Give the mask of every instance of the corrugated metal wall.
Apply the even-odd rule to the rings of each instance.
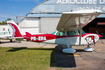
[[[20,28],[25,31],[28,32],[30,32],[32,34],[39,33],[39,18],[30,18],[32,17],[28,18],[29,17],[26,18],[22,21],[19,23]]]
[[[55,18],[51,17],[53,18],[49,17],[51,18],[40,18],[39,22],[40,24],[40,33],[51,33],[55,31],[56,31],[56,27],[60,19],[61,18]]]
[[[28,31],[32,33],[38,33],[36,32],[43,33],[50,33],[55,31],[56,29],[56,27],[62,14],[62,12],[70,12],[71,10],[74,11],[81,10],[92,9],[103,10],[101,11],[105,12],[105,0],[45,0],[45,1],[39,4],[35,7],[27,14],[25,19],[20,22],[19,25],[24,31]],[[98,17],[104,17],[105,19],[105,14],[102,14]]]

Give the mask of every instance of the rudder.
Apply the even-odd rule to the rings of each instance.
[[[7,23],[11,28],[13,32],[13,37],[22,37],[22,35],[25,35],[25,32],[22,31],[16,23],[12,20],[8,21],[7,22]]]

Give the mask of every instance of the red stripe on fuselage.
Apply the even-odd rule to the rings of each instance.
[[[81,35],[77,35],[67,36],[58,36],[50,34],[38,34],[40,35],[36,35],[26,36],[28,35],[24,36],[24,39],[28,39],[26,40],[28,41],[41,42],[43,42],[49,40],[62,38],[71,37],[79,37]],[[94,33],[86,33],[81,36],[83,37],[87,35],[92,34]]]
[[[67,36],[58,36],[50,34],[41,34],[39,35],[34,35],[28,36],[24,36],[24,39],[28,39],[26,40],[28,41],[41,42],[43,42],[47,40],[57,39],[60,38],[73,37],[79,37],[79,35]]]

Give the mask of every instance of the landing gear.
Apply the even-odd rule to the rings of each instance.
[[[85,50],[83,51],[86,51],[91,52],[95,49],[93,48],[88,45],[88,47],[83,49]]]
[[[12,42],[12,39],[10,39],[10,42]]]
[[[73,53],[77,51],[71,47],[73,46],[71,46],[69,47],[68,45],[68,48],[63,49],[62,52],[65,53]]]

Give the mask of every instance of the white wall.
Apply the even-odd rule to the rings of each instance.
[[[57,30],[56,29],[56,28],[60,19],[61,18],[53,17],[41,17],[40,19],[38,18],[33,18],[29,17],[31,18],[28,17],[27,19],[27,17],[19,23],[19,27],[23,30],[31,33],[31,34],[42,33],[51,33]]]
[[[36,34],[39,33],[39,28],[22,28],[20,29],[26,32],[28,32],[32,34]]]
[[[40,18],[39,22],[40,24],[40,32],[43,33],[51,33],[57,30],[56,29],[56,28],[60,19],[60,18],[53,17],[49,18],[50,17],[46,18],[42,17],[44,18]]]
[[[8,31],[8,25],[0,25],[0,32],[3,31],[4,28],[4,31]]]
[[[31,32],[29,33],[33,34],[39,33],[39,18],[33,18],[29,17],[31,18],[26,17],[26,18],[22,20],[19,24],[19,27],[23,30],[27,32]]]
[[[21,27],[39,27],[39,18],[26,18],[20,22],[19,25]]]

